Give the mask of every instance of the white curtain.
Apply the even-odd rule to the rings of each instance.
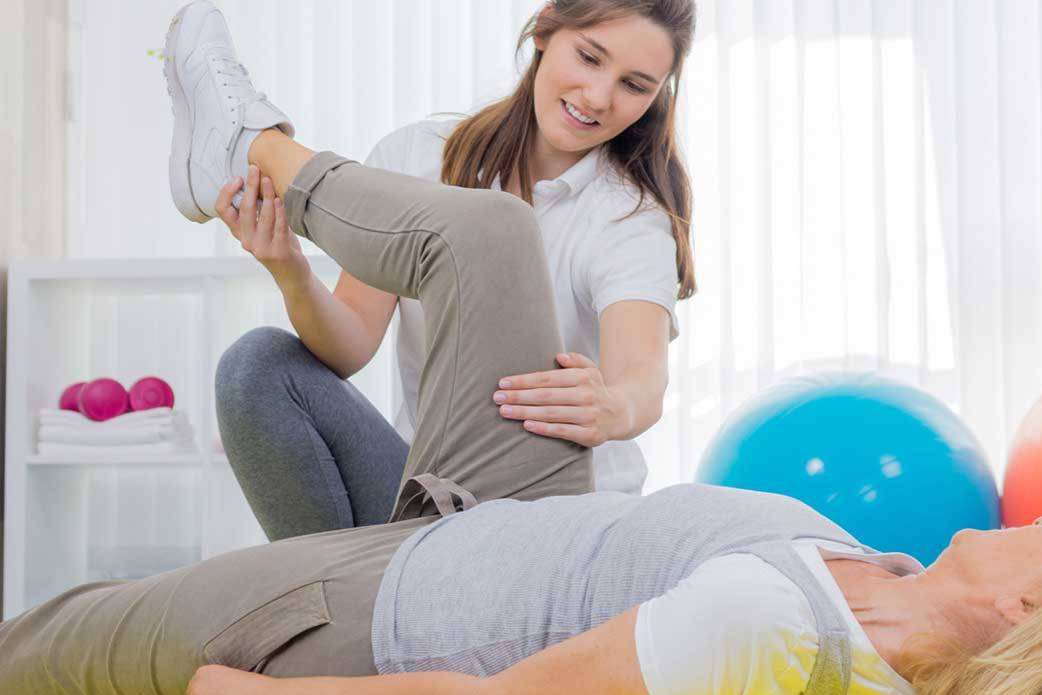
[[[947,402],[978,435],[1000,477],[1009,438],[1042,387],[1042,249],[1040,191],[1042,180],[1042,11],[1038,0],[700,0],[698,37],[686,68],[680,127],[695,194],[693,242],[700,293],[679,305],[682,336],[670,346],[670,384],[663,419],[638,440],[651,466],[646,492],[689,479],[708,440],[734,408],[780,378],[822,369],[871,370],[919,386]],[[258,86],[295,118],[301,141],[361,159],[386,132],[437,111],[469,111],[509,90],[518,76],[512,49],[525,19],[542,4],[539,0],[302,0],[298,2],[223,0],[236,43]],[[68,240],[70,257],[225,255],[242,253],[215,222],[202,229],[179,218],[168,198],[165,168],[171,118],[157,52],[178,0],[142,3],[123,0],[71,0]]]
[[[665,418],[640,441],[655,464],[649,488],[690,478],[702,448],[730,411],[765,386],[785,376],[821,369],[873,370],[921,387],[947,402],[975,431],[1000,477],[1008,443],[1020,419],[1042,389],[1042,302],[1040,212],[1040,8],[1037,0],[720,0],[701,3],[699,38],[690,62],[682,124],[695,190],[694,247],[702,291],[685,307],[681,337],[671,352],[671,379]]]
[[[465,112],[508,91],[516,81],[512,47],[526,18],[541,4],[536,0],[302,0],[291,2],[268,0],[216,0],[229,22],[236,46],[256,85],[295,120],[299,140],[317,149],[330,149],[356,159],[364,159],[378,140],[392,130],[440,111]],[[70,0],[72,17],[70,63],[73,134],[70,159],[71,195],[69,254],[73,257],[134,257],[242,254],[236,241],[214,221],[204,230],[180,217],[171,203],[165,171],[172,121],[160,57],[169,20],[185,0]]]

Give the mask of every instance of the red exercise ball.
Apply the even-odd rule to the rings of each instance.
[[[1019,426],[1010,449],[1005,475],[1001,509],[1003,524],[1007,527],[1027,526],[1033,523],[1035,519],[1042,517],[1042,399],[1033,406]]]
[[[174,393],[169,384],[160,378],[152,376],[148,376],[140,379],[132,385],[129,391],[130,406],[132,410],[137,411],[163,407],[172,407],[174,403]]]
[[[118,381],[108,378],[101,378],[88,383],[80,390],[78,398],[79,411],[88,418],[95,421],[104,421],[120,415],[128,411],[129,407],[129,396],[126,390]]]
[[[77,382],[67,387],[61,394],[59,401],[59,408],[62,410],[79,411],[78,398],[80,391],[87,382]]]

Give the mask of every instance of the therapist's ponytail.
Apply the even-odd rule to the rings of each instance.
[[[561,28],[580,29],[631,15],[642,15],[665,29],[671,35],[675,61],[658,96],[640,120],[605,144],[609,158],[619,172],[640,189],[640,200],[634,212],[638,211],[648,195],[670,216],[677,251],[678,299],[688,299],[696,290],[690,241],[691,193],[689,178],[677,148],[675,126],[678,94],[684,62],[693,41],[695,25],[695,0],[550,0],[546,11],[535,14],[524,27],[516,48],[519,55],[528,40],[537,37],[545,41]],[[497,175],[504,184],[517,172],[529,172],[528,152],[537,132],[534,102],[535,77],[543,54],[537,49],[532,61],[512,95],[490,105],[458,124],[444,146],[441,179],[446,184],[472,188],[490,188]],[[532,203],[532,182],[525,175],[519,179],[522,198]]]

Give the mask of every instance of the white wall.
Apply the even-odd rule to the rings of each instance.
[[[59,257],[64,253],[65,82],[66,12],[64,0],[0,0],[0,120],[0,208],[3,212],[3,228],[0,234],[0,422],[5,422],[6,372],[19,366],[6,364],[7,269],[11,260],[27,256]],[[3,463],[5,443],[4,433],[0,429],[0,559],[3,555]]]

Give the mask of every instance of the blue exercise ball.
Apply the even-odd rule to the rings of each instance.
[[[943,402],[916,388],[874,375],[840,373],[790,379],[764,391],[730,416],[704,452],[696,473],[697,482],[784,494],[799,499],[846,529],[859,541],[878,550],[908,553],[926,565],[934,561],[956,532],[964,528],[993,529],[1000,527],[999,500],[995,480],[981,447],[969,429]]]

